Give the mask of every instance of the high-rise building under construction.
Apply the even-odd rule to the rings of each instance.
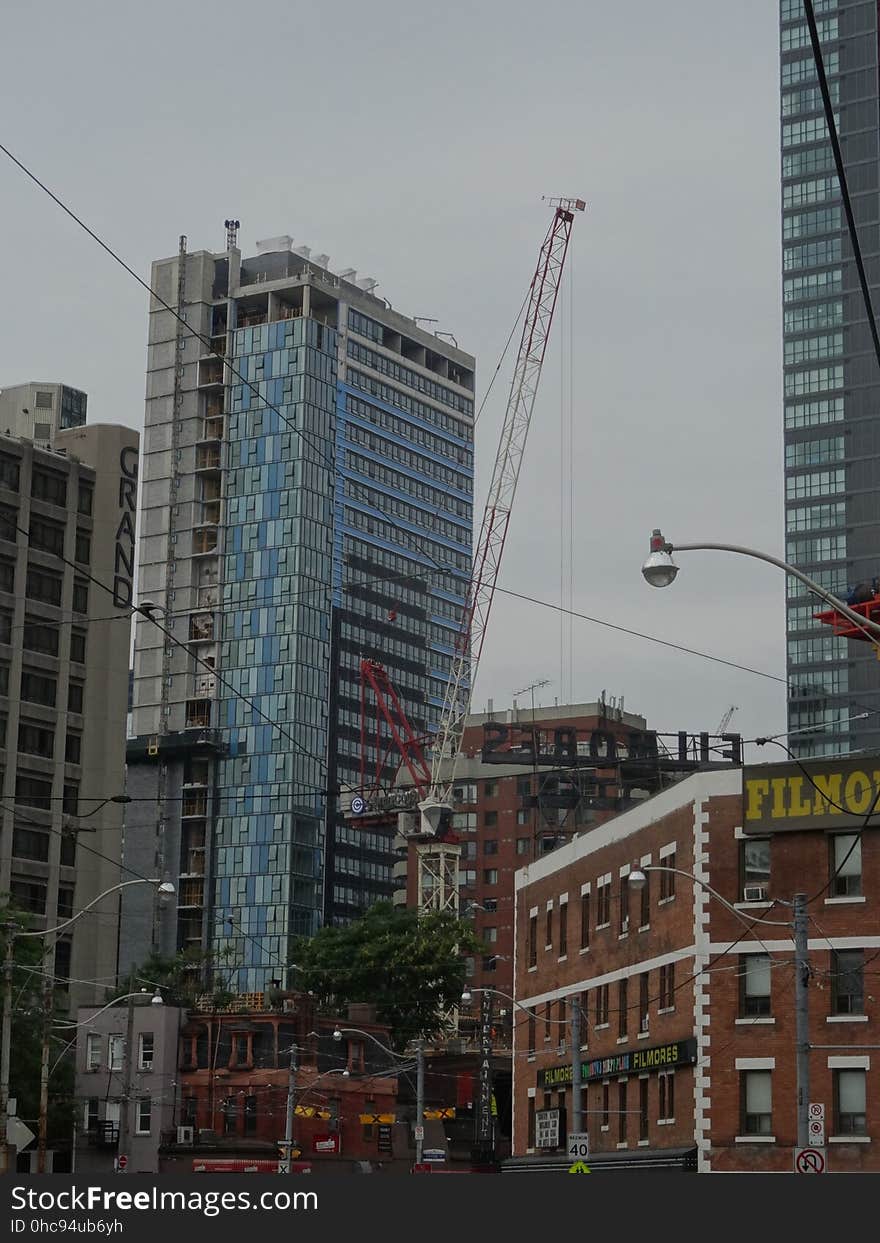
[[[200,949],[236,991],[257,991],[282,975],[290,936],[313,933],[322,922],[342,922],[392,892],[392,833],[353,831],[337,815],[336,792],[361,783],[360,661],[370,657],[386,667],[414,729],[429,733],[438,718],[471,567],[474,359],[450,341],[397,312],[351,269],[331,273],[329,259],[282,237],[258,244],[255,257],[242,258],[232,221],[225,252],[181,252],[153,264],[140,534],[139,593],[146,614],[138,620],[135,653],[126,864],[158,867],[177,884],[176,908],[164,911],[155,949]],[[133,888],[124,906],[121,965],[138,960],[150,946],[150,910]],[[383,759],[368,742],[362,758],[373,767]]]
[[[875,355],[852,243],[848,231],[803,0],[781,0],[781,131],[786,559],[834,594],[845,596],[849,585],[880,575],[880,366]],[[789,575],[787,625],[790,746],[799,756],[843,754],[880,745],[880,690],[873,647],[836,636],[812,618],[820,603]],[[812,0],[857,229],[875,308],[880,302],[880,186],[878,92],[878,5],[872,0]]]

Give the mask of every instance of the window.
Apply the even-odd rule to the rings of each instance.
[[[0,454],[0,485],[11,491],[18,491],[20,484],[20,464],[18,460],[5,454]]]
[[[628,980],[624,978],[618,981],[618,1039],[626,1039],[628,1032]]]
[[[121,1070],[123,1066],[125,1040],[122,1035],[110,1035],[108,1041],[108,1068],[111,1070]]]
[[[72,631],[70,639],[70,659],[79,663],[85,663],[85,655],[86,637],[84,632]]]
[[[528,1053],[531,1055],[535,1053],[536,1043],[536,1017],[533,1011],[529,1011],[527,1023],[527,1035]]]
[[[483,818],[485,828],[496,827],[498,822],[498,815],[497,811],[485,811]]]
[[[518,826],[524,826],[530,824],[530,814],[527,810],[521,809],[517,811],[516,818],[516,822]]]
[[[18,738],[18,751],[25,754],[29,754],[52,759],[54,748],[54,732],[49,729],[35,725],[23,723],[19,725]]]
[[[867,1134],[866,1121],[866,1072],[861,1069],[839,1069],[834,1072],[835,1118],[835,1131],[837,1135],[863,1135]]]
[[[544,1014],[544,1040],[548,1042],[551,1038],[552,1014],[553,1003],[549,1001],[545,1003]]]
[[[48,862],[49,854],[49,832],[41,832],[35,829],[16,826],[13,830],[13,842],[12,853],[14,857],[41,862]]]
[[[68,711],[73,713],[82,714],[83,706],[83,693],[84,689],[83,684],[71,681],[68,687]]]
[[[96,1131],[99,1123],[99,1098],[90,1098],[85,1101],[83,1119],[86,1132],[92,1131]]]
[[[529,967],[535,967],[537,963],[537,915],[530,916],[529,925],[528,954],[528,963]]]
[[[492,944],[497,943],[497,938],[498,928],[493,926],[494,927],[484,927],[482,931],[482,936],[488,943]]]
[[[658,1089],[659,1095],[658,1118],[668,1120],[674,1119],[675,1112],[674,1105],[674,1090],[675,1076],[673,1071],[668,1072],[661,1072],[658,1076]]]
[[[28,565],[26,580],[26,598],[60,607],[62,595],[62,579],[60,575]]]
[[[62,507],[66,506],[67,487],[65,477],[57,474],[34,469],[32,475],[31,496]]]
[[[58,656],[58,629],[54,626],[37,622],[31,619],[25,619],[22,636],[22,645],[25,650],[53,656]]]
[[[0,560],[0,590],[9,593],[14,592],[15,578],[15,568],[14,563],[10,561]]]
[[[650,922],[650,872],[643,872],[644,882],[641,887],[640,894],[640,902],[639,925],[640,929],[648,927]]]
[[[862,894],[861,834],[835,834],[831,838],[832,893],[836,896],[855,896]]]
[[[568,919],[568,906],[567,902],[561,902],[559,909],[559,957],[565,957],[567,953]]]
[[[548,906],[546,910],[545,929],[545,949],[551,950],[553,946],[553,911],[552,906]]]
[[[64,547],[64,526],[32,515],[30,522],[30,541],[31,547],[57,555],[63,555]]]
[[[47,884],[29,880],[13,878],[10,885],[10,892],[13,905],[25,911],[40,915],[46,914]]]
[[[627,1141],[627,1126],[628,1122],[627,1105],[627,1097],[628,1081],[624,1079],[618,1081],[618,1144],[625,1144]]]
[[[484,898],[483,906],[486,913],[495,913],[498,908],[498,898]]]
[[[619,905],[619,935],[623,935],[627,933],[629,928],[629,900],[630,894],[628,874],[620,878]]]
[[[769,955],[762,953],[740,955],[740,1016],[745,1017],[769,1016],[771,1012],[771,964]]]
[[[676,876],[674,871],[668,869],[676,868],[676,851],[672,852],[662,857],[660,867],[664,869],[660,873],[660,901],[667,901],[675,896],[675,886]]]
[[[0,538],[8,541],[12,543],[16,543],[17,537],[18,511],[13,507],[5,505],[0,505]]]
[[[639,1013],[639,1031],[643,1033],[648,1031],[649,1020],[650,982],[650,973],[646,971],[640,974],[639,980],[640,984]]]
[[[138,1038],[138,1069],[144,1071],[152,1070],[153,1066],[154,1050],[154,1034],[146,1032],[140,1034]]]
[[[639,1081],[639,1141],[647,1141],[649,1137],[649,1081],[648,1077],[642,1077]]]
[[[765,896],[769,893],[770,871],[770,838],[749,838],[741,841],[740,862],[742,893],[743,900],[762,900],[757,891],[751,892],[756,886]],[[749,898],[746,897],[746,889],[750,890]]]
[[[611,891],[610,880],[600,883],[597,887],[597,899],[596,926],[597,930],[610,924],[611,899]]]
[[[63,785],[62,809],[64,813],[75,816],[78,814],[78,806],[79,784],[75,782],[70,782]]]
[[[74,889],[70,886],[59,886],[57,893],[57,914],[61,919],[72,917],[74,905]]]
[[[93,506],[93,487],[84,483],[80,483],[78,489],[78,498],[77,513],[88,516],[92,514]]]
[[[675,1005],[675,964],[671,963],[660,968],[659,993],[659,1010],[673,1009]]]
[[[21,699],[27,702],[34,703],[49,707],[54,707],[56,702],[56,683],[55,678],[23,670],[21,680]]]
[[[750,1070],[741,1073],[742,1123],[744,1135],[770,1135],[772,1131],[772,1103],[771,1070]]]
[[[528,1116],[527,1125],[528,1129],[527,1140],[527,1148],[533,1151],[536,1145],[536,1104],[534,1096],[528,1097]]]
[[[581,895],[581,921],[580,948],[585,949],[589,947],[590,939],[590,893],[587,892]]]
[[[526,776],[524,777],[518,777],[516,783],[516,793],[518,797],[527,797],[532,795],[532,776]]]
[[[833,951],[831,955],[832,977],[832,1015],[864,1015],[864,986],[863,982],[864,950],[859,950]]]
[[[74,612],[85,614],[88,610],[88,583],[82,580],[75,580],[72,595],[72,608]]]
[[[90,563],[90,553],[91,539],[90,534],[86,531],[78,529],[76,533],[75,542],[75,561],[82,564],[87,565]]]
[[[598,1027],[603,1025],[607,1026],[609,1022],[610,1005],[609,998],[610,984],[604,984],[596,987],[596,1011],[595,1026]]]
[[[516,839],[516,852],[518,856],[524,856],[529,853],[530,845],[530,839],[528,838],[521,837]]]
[[[483,883],[486,885],[496,885],[498,882],[498,869],[493,868],[483,870]]]
[[[16,788],[15,799],[18,804],[48,811],[51,810],[52,784],[48,781],[19,772],[16,777]]]
[[[488,839],[483,841],[483,851],[485,855],[497,855],[498,851],[498,839]]]
[[[101,1050],[102,1038],[99,1033],[88,1033],[86,1041],[86,1069],[90,1071],[96,1071],[100,1069],[101,1063]]]
[[[610,1085],[606,1080],[602,1085],[601,1126],[603,1130],[609,1129],[610,1109]]]
[[[256,1096],[252,1095],[245,1097],[244,1131],[246,1135],[255,1135],[257,1130],[258,1114],[258,1100]]]
[[[483,788],[483,795],[485,799],[489,799],[497,797],[497,781],[485,781]]]
[[[74,733],[67,733],[65,743],[65,762],[77,765],[81,763],[81,736]]]

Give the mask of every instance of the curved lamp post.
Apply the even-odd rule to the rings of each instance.
[[[642,573],[649,585],[660,588],[671,585],[680,570],[672,556],[673,552],[707,550],[728,552],[761,560],[773,565],[796,578],[832,608],[872,636],[876,642],[880,642],[880,625],[851,609],[848,605],[794,566],[776,557],[750,547],[716,543],[673,544],[666,540],[659,529],[654,528],[650,542],[650,553],[642,567]]]
[[[747,926],[757,923],[788,927],[792,930],[795,948],[795,1010],[797,1147],[806,1147],[809,1142],[809,1125],[808,1110],[810,1091],[808,984],[810,972],[808,949],[807,901],[805,893],[795,894],[791,903],[779,901],[792,909],[792,921],[779,921],[758,917],[748,922]],[[699,885],[742,921],[747,922],[739,911],[708,884],[693,874],[679,868],[660,865],[646,865],[629,873],[629,885],[636,890],[643,889],[647,881],[646,872],[658,871],[681,875]]]
[[[423,1150],[424,1114],[424,1042],[420,1037],[416,1043],[416,1069],[417,1073],[416,1112],[416,1127],[415,1134],[416,1164],[421,1163]],[[350,1027],[341,1028],[337,1025],[332,1034],[334,1041],[341,1041],[344,1033],[351,1032],[368,1038],[395,1061],[404,1061],[400,1057],[370,1033],[358,1028]]]

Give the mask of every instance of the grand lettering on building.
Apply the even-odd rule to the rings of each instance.
[[[138,450],[132,446],[126,446],[120,452],[119,506],[121,513],[115,537],[113,594],[114,604],[119,608],[129,607],[133,602],[133,588],[135,549],[135,525],[138,467]]]

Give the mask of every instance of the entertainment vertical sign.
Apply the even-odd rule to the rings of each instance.
[[[474,1159],[478,1162],[490,1162],[495,1160],[494,1127],[492,1112],[492,998],[490,990],[486,989],[481,992],[478,1090],[476,1120],[476,1139]]]

